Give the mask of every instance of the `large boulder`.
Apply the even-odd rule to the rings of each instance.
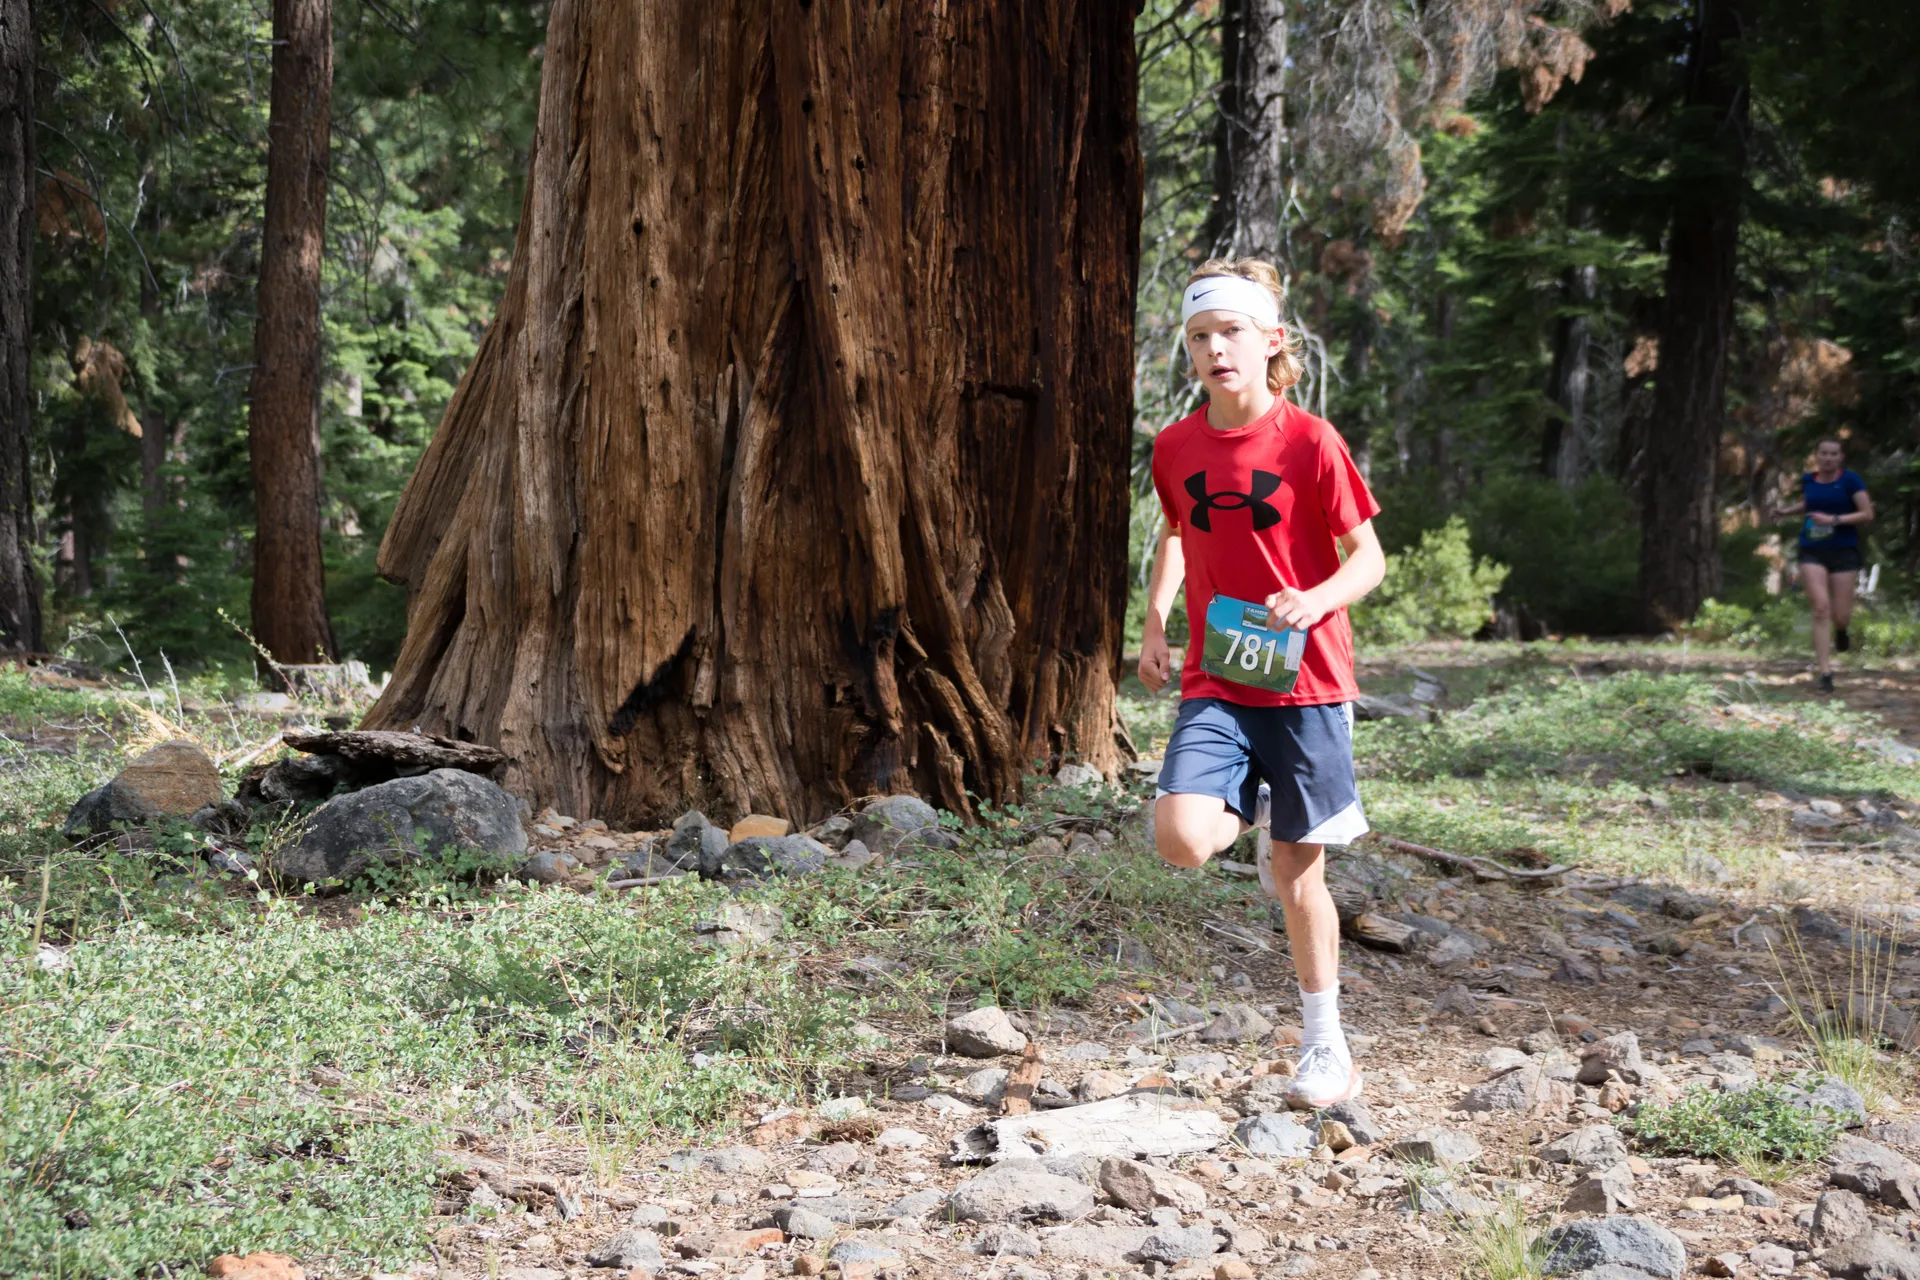
[[[950,842],[939,826],[937,812],[927,803],[912,795],[893,795],[874,800],[854,818],[848,839],[859,841],[872,851],[886,856],[902,848],[919,845],[944,845]]]
[[[1607,1267],[1619,1268],[1626,1273],[1670,1278],[1682,1276],[1686,1259],[1684,1243],[1671,1231],[1646,1217],[1620,1215],[1575,1221],[1548,1234],[1546,1241],[1549,1250],[1543,1269],[1548,1276],[1571,1275]]]
[[[1847,1136],[1840,1139],[1831,1152],[1833,1166],[1830,1175],[1832,1185],[1878,1200],[1896,1209],[1920,1210],[1920,1165],[1887,1147],[1860,1138]]]
[[[279,858],[279,873],[292,880],[313,882],[354,877],[373,864],[439,858],[457,850],[472,850],[508,861],[519,859],[528,847],[518,799],[497,785],[470,772],[438,768],[426,774],[396,779],[334,798],[314,811],[299,842]]]
[[[694,869],[719,865],[730,843],[725,830],[714,826],[702,812],[694,809],[684,814],[675,822],[662,852],[665,861],[678,869]]]
[[[1471,1113],[1512,1112],[1544,1117],[1564,1114],[1574,1101],[1573,1086],[1549,1074],[1546,1065],[1534,1062],[1498,1076],[1469,1091],[1460,1102],[1460,1109]]]
[[[984,1058],[1023,1052],[1029,1039],[1014,1026],[1004,1010],[994,1005],[972,1010],[949,1020],[946,1027],[946,1042],[952,1052],[969,1057]]]
[[[703,878],[715,880],[765,879],[776,876],[809,874],[823,870],[833,853],[827,846],[807,835],[790,835],[779,837],[751,837],[726,845],[716,856],[702,848],[699,870]]]
[[[83,795],[71,809],[63,829],[67,837],[75,840],[107,832],[117,825],[135,825],[169,817],[185,818],[206,806],[224,799],[220,775],[210,756],[196,744],[181,738],[161,743],[133,759],[111,781]]]

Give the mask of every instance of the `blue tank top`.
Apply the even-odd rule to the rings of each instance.
[[[1806,513],[1820,512],[1836,516],[1851,514],[1856,510],[1854,495],[1865,490],[1866,486],[1860,476],[1852,470],[1844,470],[1833,482],[1820,482],[1814,473],[1804,473],[1801,480]],[[1817,525],[1809,518],[1804,518],[1798,544],[1804,547],[1856,547],[1858,543],[1857,527],[1852,525]]]

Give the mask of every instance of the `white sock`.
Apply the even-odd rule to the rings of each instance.
[[[1301,1001],[1303,1017],[1303,1048],[1319,1045],[1333,1049],[1344,1057],[1347,1053],[1347,1044],[1341,1027],[1338,1009],[1339,985],[1337,981],[1328,990],[1320,992],[1308,992],[1301,988]]]

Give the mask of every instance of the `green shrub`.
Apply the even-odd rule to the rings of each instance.
[[[1525,606],[1558,632],[1598,635],[1617,634],[1632,630],[1639,547],[1638,519],[1631,498],[1611,478],[1594,477],[1570,489],[1535,475],[1495,476],[1476,488],[1463,503],[1475,550],[1510,569],[1501,598]]]
[[[1379,587],[1351,611],[1357,639],[1380,645],[1408,643],[1435,637],[1463,637],[1472,635],[1492,616],[1492,600],[1509,573],[1505,566],[1472,556],[1466,523],[1456,515],[1440,528],[1424,532],[1417,547],[1387,557],[1386,576]]]
[[[1754,1159],[1799,1164],[1822,1159],[1843,1128],[1842,1117],[1824,1108],[1800,1108],[1779,1086],[1767,1085],[1732,1094],[1694,1087],[1669,1106],[1642,1105],[1627,1126],[1637,1143],[1662,1153],[1730,1161]]]
[[[689,946],[694,920],[726,899],[712,886],[674,883],[629,906],[566,892],[505,892],[484,912],[449,911],[429,897],[392,907],[373,901],[352,929],[279,901],[220,930],[180,938],[126,925],[72,946],[68,968],[51,972],[18,960],[30,921],[15,916],[1,938],[0,1115],[0,1275],[178,1275],[181,1260],[261,1248],[330,1259],[329,1274],[356,1274],[424,1256],[434,1210],[434,1174],[457,1125],[490,1125],[510,1091],[529,1101],[508,1124],[529,1129],[574,1128],[613,1154],[667,1131],[711,1131],[747,1096],[794,1097],[848,1045],[849,1008],[830,994],[802,987],[793,959],[769,952],[744,965],[722,951]],[[91,1225],[68,1229],[80,1210]]]

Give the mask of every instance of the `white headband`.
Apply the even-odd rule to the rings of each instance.
[[[1183,295],[1181,317],[1183,327],[1194,314],[1214,310],[1225,310],[1247,315],[1264,329],[1276,329],[1280,327],[1278,308],[1270,289],[1256,282],[1239,276],[1205,276],[1191,283]]]

